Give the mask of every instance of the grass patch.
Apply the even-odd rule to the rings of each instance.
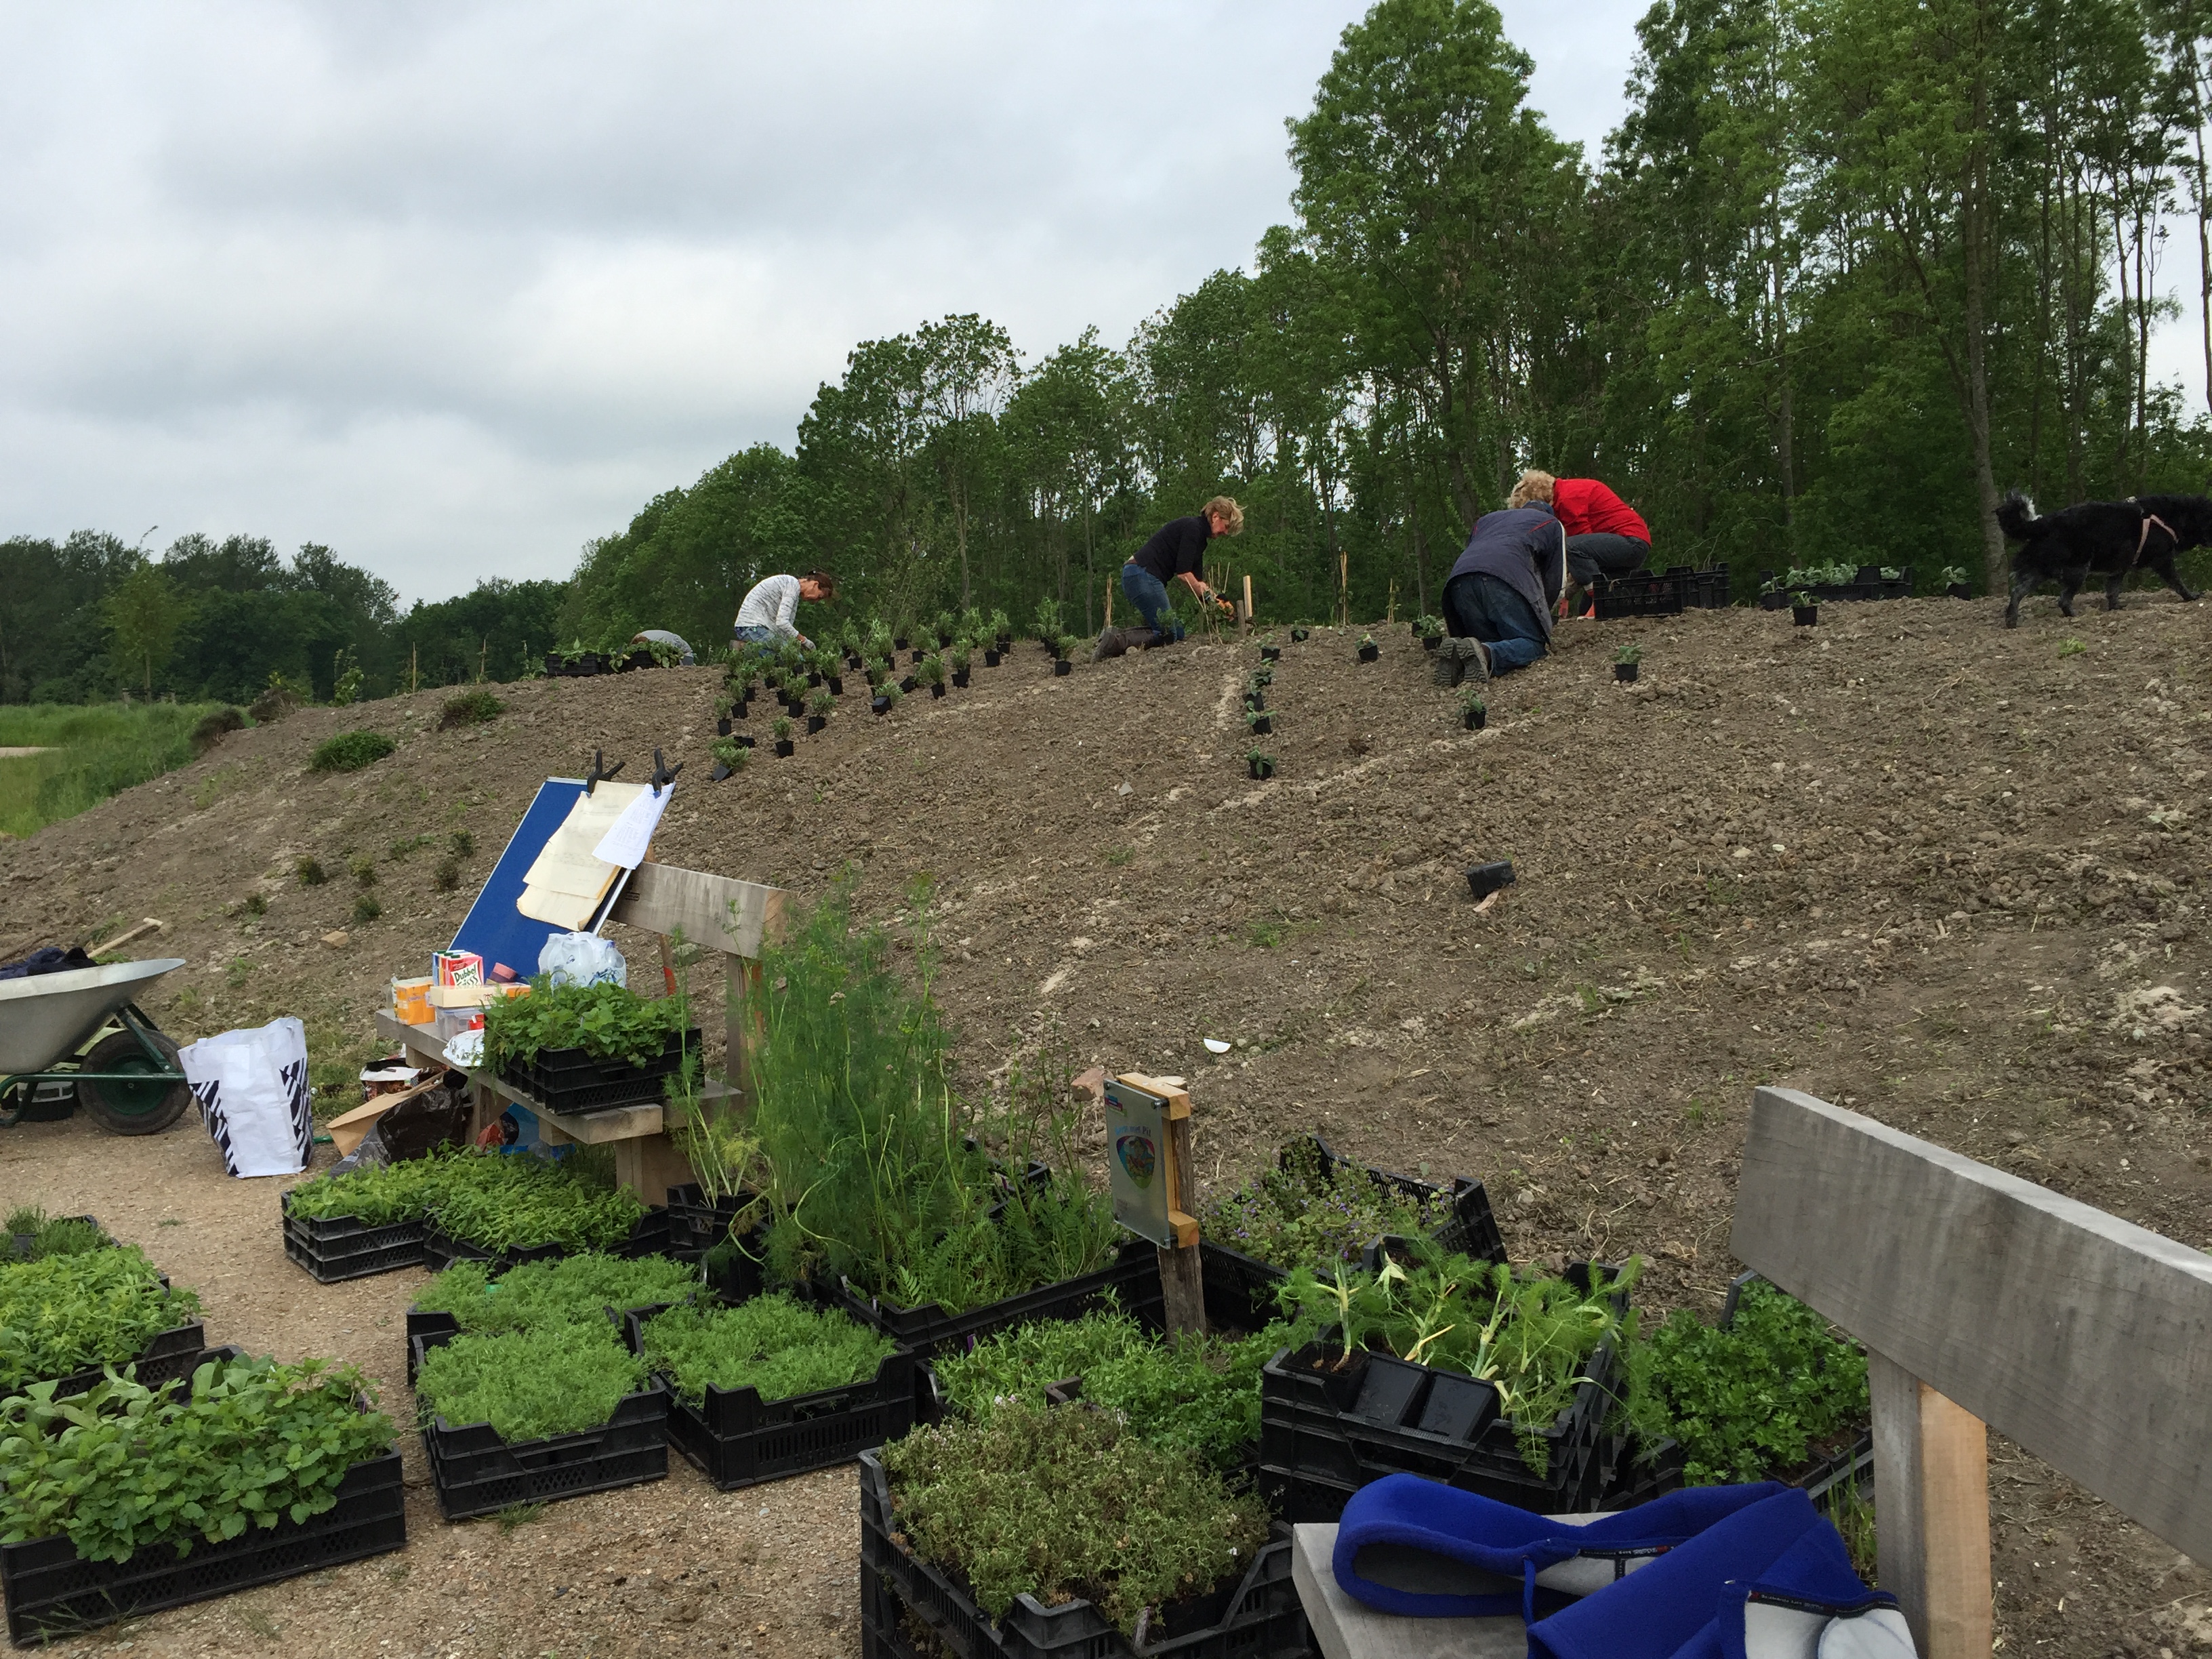
[[[398,745],[392,738],[380,732],[363,730],[343,733],[325,741],[313,750],[308,769],[316,772],[351,772],[360,770],[394,752]]]
[[[441,730],[490,723],[504,713],[507,705],[487,690],[477,689],[456,696],[447,700],[441,706],[439,725]]]
[[[88,809],[116,793],[185,765],[198,753],[193,734],[204,722],[232,712],[217,704],[41,705],[0,707],[0,747],[41,747],[54,752],[0,760],[0,830],[20,838]]]

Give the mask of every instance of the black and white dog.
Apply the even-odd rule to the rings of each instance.
[[[2060,584],[2059,609],[2068,617],[2074,616],[2071,602],[2093,574],[2105,580],[2108,611],[2120,608],[2122,587],[2128,574],[2137,568],[2154,572],[2185,600],[2197,599],[2181,581],[2173,565],[2177,552],[2212,544],[2212,498],[2199,495],[2153,495],[2118,501],[2088,501],[2039,518],[2021,492],[2008,494],[1996,512],[1999,526],[2009,538],[2025,544],[2013,556],[2013,576],[2004,625],[2016,628],[2021,601],[2040,582],[2049,579]]]

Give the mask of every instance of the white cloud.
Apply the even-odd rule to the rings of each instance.
[[[0,198],[0,532],[243,532],[328,543],[416,597],[440,598],[482,576],[566,574],[586,538],[619,527],[645,499],[757,440],[788,443],[809,399],[854,343],[953,311],[981,311],[1036,356],[1096,323],[1112,339],[1218,267],[1245,262],[1260,232],[1288,214],[1285,118],[1302,112],[1356,0],[1071,4],[588,5],[542,3],[20,7],[0,14],[0,47],[15,71],[0,122],[11,179]],[[1590,149],[1617,118],[1640,0],[1509,1],[1508,27],[1537,57],[1536,102]]]

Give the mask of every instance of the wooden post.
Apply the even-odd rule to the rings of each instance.
[[[1251,576],[1248,574],[1243,577],[1243,601],[1242,623],[1243,630],[1248,631],[1252,625],[1254,611],[1254,605]]]
[[[1348,585],[1348,552],[1340,550],[1340,627],[1349,627]]]
[[[1194,1184],[1188,1181],[1188,1172],[1194,1168],[1190,1098],[1185,1090],[1160,1088],[1168,1101],[1167,1183],[1170,1207],[1169,1220],[1176,1237],[1175,1247],[1160,1249],[1158,1255],[1164,1292],[1164,1322],[1168,1332],[1205,1332],[1206,1326],[1198,1222],[1188,1212],[1194,1197]]]
[[[1113,598],[1115,583],[1109,579],[1104,583],[1104,627],[1109,629],[1113,626]]]
[[[1875,1452],[1875,1515],[1881,1585],[1898,1596],[1921,1659],[1987,1659],[1993,1640],[1985,1426],[1983,1422],[1875,1350],[1868,1354]]]

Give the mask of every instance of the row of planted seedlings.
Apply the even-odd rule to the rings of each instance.
[[[567,647],[552,650],[543,656],[541,672],[545,678],[589,677],[651,668],[680,666],[683,653],[677,646],[664,641],[637,641],[623,635],[591,647],[576,638]]]
[[[906,696],[925,695],[937,700],[969,685],[977,665],[995,669],[1013,648],[1012,625],[1006,612],[971,608],[957,615],[947,610],[924,622],[848,619],[809,647],[794,639],[771,644],[737,644],[732,648],[717,708],[717,736],[712,749],[716,781],[744,769],[758,735],[736,729],[750,716],[755,698],[770,696],[781,710],[769,725],[773,753],[780,758],[793,756],[802,722],[808,736],[823,732],[840,704],[849,675],[865,683],[872,714],[888,716]],[[1059,674],[1069,672],[1067,653],[1079,641],[1059,630],[1056,605],[1039,625]]]
[[[24,1207],[7,1217],[7,1252],[0,1256],[0,1571],[10,1639],[21,1645],[404,1547],[405,1537],[400,1462],[371,1385],[356,1370],[319,1358],[287,1365],[229,1348],[206,1350],[198,1296],[171,1284],[138,1246],[117,1243],[91,1217],[52,1218]]]

